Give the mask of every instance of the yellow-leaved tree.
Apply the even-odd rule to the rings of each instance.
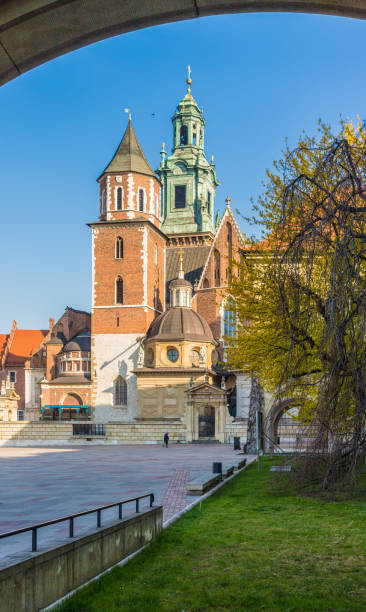
[[[273,172],[268,171],[264,192],[256,206],[256,213],[265,230],[264,240],[250,245],[237,264],[238,274],[233,275],[229,289],[230,303],[237,329],[236,338],[228,338],[228,363],[254,375],[265,390],[271,391],[280,398],[292,398],[299,407],[299,418],[315,430],[312,456],[322,457],[321,483],[324,488],[350,474],[354,476],[359,459],[366,449],[365,423],[366,403],[366,224],[366,139],[361,124],[342,123],[339,135],[334,136],[327,125],[320,123],[318,137],[302,135],[295,150],[285,149],[281,160],[275,163]]]

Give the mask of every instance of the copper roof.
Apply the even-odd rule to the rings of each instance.
[[[202,342],[215,342],[210,328],[207,322],[196,312],[190,308],[184,307],[175,307],[168,310],[155,319],[151,324],[146,335],[146,341],[151,339],[164,341],[168,340],[172,341],[183,340],[188,340]]]
[[[135,172],[148,175],[157,178],[154,172],[147,161],[140,145],[138,141],[132,125],[132,121],[129,119],[127,127],[123,137],[112,160],[105,169],[101,176],[107,172]]]

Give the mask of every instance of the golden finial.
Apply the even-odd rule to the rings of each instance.
[[[184,279],[183,260],[184,259],[183,254],[183,250],[184,249],[180,248],[179,253],[179,265],[178,278],[183,279]]]
[[[191,92],[191,87],[190,87],[192,82],[191,75],[191,68],[189,64],[187,67],[188,75],[188,77],[186,81],[188,86],[188,94],[192,93]]]
[[[214,164],[214,157],[212,154],[211,159],[211,164]]]
[[[205,113],[204,112],[204,110],[202,106],[201,108],[201,114]]]
[[[126,109],[125,107],[124,112],[128,113],[129,119],[130,121],[131,119],[131,109],[127,108]]]
[[[231,199],[228,195],[226,199],[225,202],[226,200],[226,205],[229,206],[230,206]]]
[[[165,152],[165,142],[162,142],[162,152]]]

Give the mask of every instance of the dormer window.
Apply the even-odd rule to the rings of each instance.
[[[117,190],[116,205],[116,209],[118,210],[122,210],[122,187],[118,187]]]

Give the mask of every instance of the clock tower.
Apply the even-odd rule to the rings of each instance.
[[[191,86],[190,69],[188,66],[187,93],[179,103],[172,119],[173,127],[173,145],[171,155],[167,156],[164,142],[161,153],[161,162],[157,171],[162,181],[162,230],[168,235],[194,233],[199,232],[215,234],[214,211],[214,205],[215,193],[218,182],[212,157],[210,163],[206,159],[204,149],[204,136],[205,122],[202,109],[200,109],[191,94]]]

